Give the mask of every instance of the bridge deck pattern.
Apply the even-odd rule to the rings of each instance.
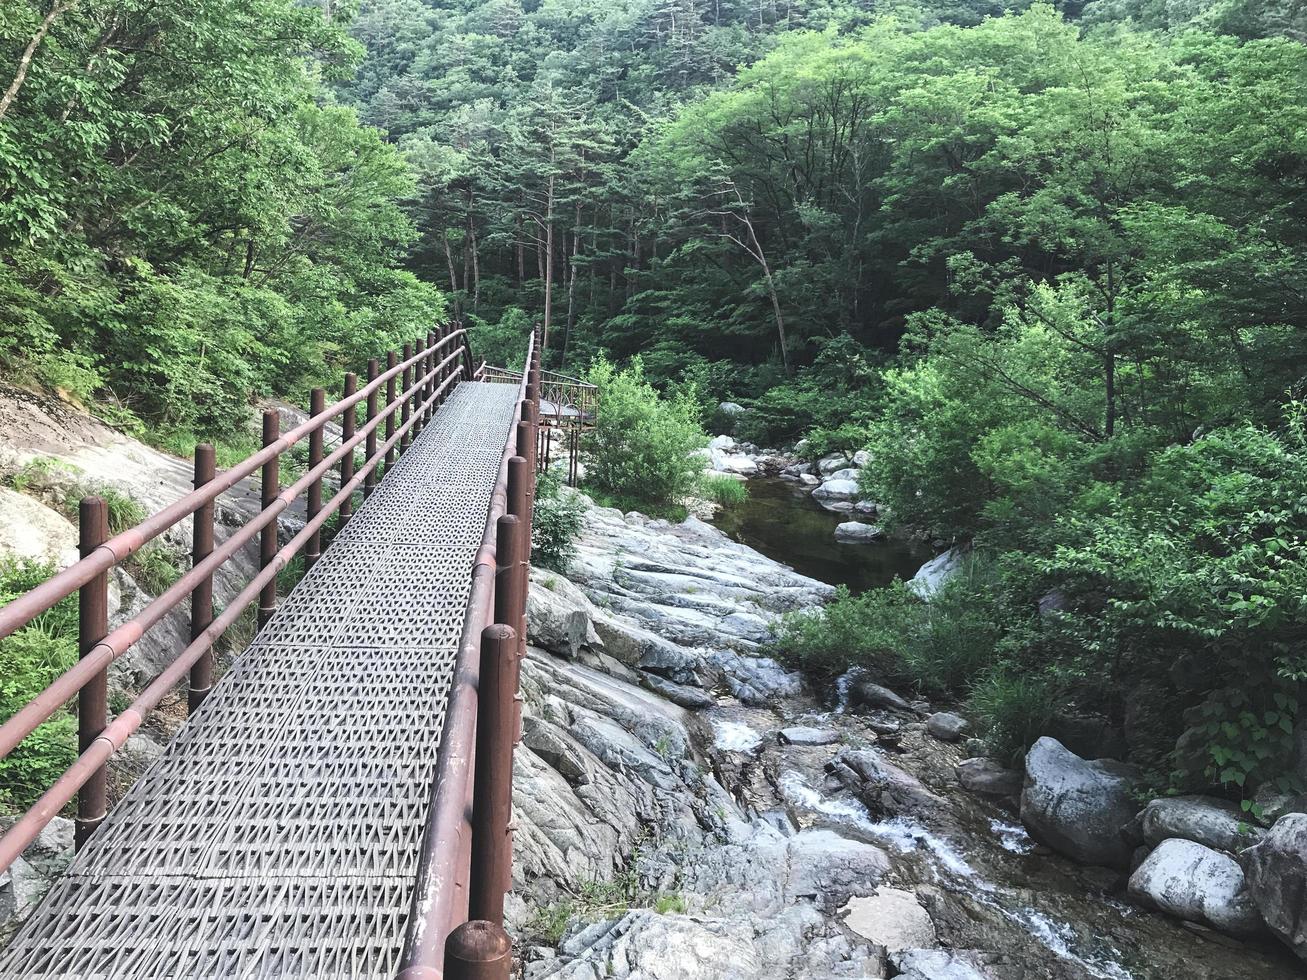
[[[176,737],[98,829],[64,876],[0,956],[0,976],[85,978],[270,977],[393,977],[402,945],[442,723],[475,560],[519,397],[515,385],[462,382]]]

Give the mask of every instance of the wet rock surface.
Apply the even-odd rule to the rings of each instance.
[[[760,658],[756,639],[724,636],[735,614],[762,620],[823,599],[826,589],[732,544],[698,521],[676,526],[598,511],[584,534],[574,578],[600,641],[532,651],[524,672],[526,738],[518,756],[515,788],[519,825],[511,924],[522,943],[525,977],[593,978],[878,977],[985,980],[1213,980],[1249,976],[1278,980],[1299,975],[1293,956],[1270,940],[1242,942],[1126,902],[1124,875],[1101,867],[1085,867],[1037,845],[1003,804],[1021,790],[1020,774],[968,756],[964,741],[944,742],[928,732],[922,707],[866,677],[849,676],[832,692],[813,692],[785,668]],[[630,665],[616,650],[634,630],[647,631],[678,651],[658,657],[676,668]],[[595,899],[596,882],[621,885]]]

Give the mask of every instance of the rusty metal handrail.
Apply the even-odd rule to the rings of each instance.
[[[439,748],[421,854],[398,977],[402,980],[458,980],[472,976],[456,947],[478,938],[494,945],[496,970],[476,976],[506,976],[512,949],[502,930],[503,898],[511,883],[511,838],[507,823],[507,801],[511,796],[511,750],[520,724],[515,701],[520,658],[525,654],[525,606],[529,557],[536,428],[538,424],[539,376],[537,334],[532,334],[519,384],[519,422],[508,436],[472,577],[471,586]],[[496,673],[493,691],[482,690],[485,664]],[[502,753],[507,736],[508,766],[503,765]],[[503,662],[509,648],[514,652],[512,665]],[[504,727],[511,712],[511,728]]]
[[[357,391],[354,374],[346,375],[346,398],[320,410],[283,436],[277,436],[276,410],[265,412],[265,447],[219,477],[212,470],[212,448],[197,446],[196,475],[209,468],[203,485],[134,527],[104,541],[102,513],[83,530],[83,559],[0,609],[0,638],[9,635],[76,591],[82,590],[81,659],[0,727],[0,759],[5,757],[75,694],[82,694],[80,757],[0,839],[0,872],[16,859],[60,809],[89,784],[95,789],[89,816],[79,804],[79,840],[103,818],[105,764],[140,725],[148,711],[210,651],[218,638],[256,598],[275,597],[276,576],[302,548],[316,540],[325,522],[338,511],[345,522],[355,490],[374,486],[377,466],[394,462],[392,451],[408,443],[456,383],[475,376],[465,329],[427,333],[424,345],[406,346],[402,362],[392,352],[382,373],[376,360],[369,363],[368,383]],[[109,632],[105,615],[108,570],[154,538],[193,514],[197,522],[194,566],[136,616]],[[192,641],[112,723],[107,723],[103,689],[106,668],[188,595],[192,596]],[[212,547],[212,506],[218,495],[261,467],[265,481],[263,510],[217,548]],[[260,571],[216,619],[211,612],[212,573],[258,535],[265,542]],[[270,495],[268,481],[276,484],[279,457],[306,436],[311,437],[309,470],[291,485]],[[311,494],[308,521],[284,548],[276,548],[276,519],[306,488]],[[345,423],[340,447],[323,459],[320,436],[323,426],[343,413]],[[341,488],[324,506],[319,499],[322,476],[337,463],[341,469]],[[367,404],[367,422],[355,431],[356,405]],[[365,445],[365,461],[356,474],[352,466],[358,445]],[[321,389],[314,389],[314,409],[326,402]],[[376,397],[384,387],[387,402],[379,411]],[[377,428],[385,422],[385,441],[378,443]],[[404,390],[396,392],[395,377],[403,377]],[[93,507],[83,507],[84,516],[95,516]]]

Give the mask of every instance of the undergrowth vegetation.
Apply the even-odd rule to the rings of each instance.
[[[575,540],[583,526],[585,507],[581,497],[563,488],[557,475],[550,471],[540,474],[537,480],[535,502],[531,526],[532,544],[531,562],[536,565],[565,575],[576,554]]]

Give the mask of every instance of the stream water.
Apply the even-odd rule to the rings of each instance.
[[[828,512],[811,498],[809,487],[776,478],[757,478],[748,481],[749,497],[745,502],[721,509],[712,522],[730,537],[804,574],[833,585],[846,585],[855,593],[889,584],[895,577],[910,578],[934,553],[920,542],[888,538],[872,543],[840,543],[834,539],[835,526],[847,520],[872,520],[856,515]]]

